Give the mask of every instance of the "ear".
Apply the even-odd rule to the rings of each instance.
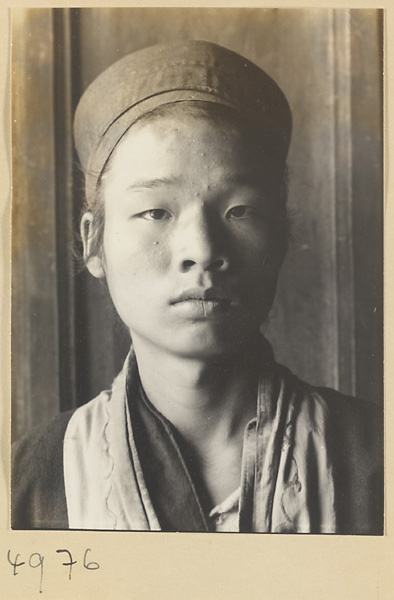
[[[94,235],[94,218],[92,213],[88,210],[83,216],[81,220],[81,226],[80,231],[83,244],[83,254],[86,266],[92,275],[97,278],[105,278],[105,273],[101,257],[91,254]]]

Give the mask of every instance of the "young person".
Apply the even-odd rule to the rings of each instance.
[[[286,160],[291,131],[291,112],[282,91],[268,75],[243,57],[211,43],[190,41],[152,47],[124,57],[99,76],[83,95],[75,116],[75,142],[86,177],[87,209],[82,218],[81,229],[86,266],[93,276],[105,280],[117,311],[130,332],[132,346],[123,369],[109,391],[24,438],[14,450],[12,522],[15,528],[48,528],[309,533],[382,533],[381,426],[371,405],[327,389],[317,389],[301,381],[274,360],[272,349],[259,331],[273,303],[278,275],[287,247]]]

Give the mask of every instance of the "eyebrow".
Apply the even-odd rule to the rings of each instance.
[[[138,180],[134,182],[127,187],[128,190],[149,189],[154,189],[164,185],[172,185],[178,182],[178,178],[174,176],[169,177],[165,177],[150,179],[144,179]]]

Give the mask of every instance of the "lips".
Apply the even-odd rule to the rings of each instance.
[[[228,315],[232,309],[238,304],[237,300],[220,288],[213,287],[208,289],[195,288],[183,291],[170,302],[177,310],[185,316],[195,319],[205,319]]]
[[[212,287],[205,289],[199,288],[195,288],[183,291],[169,303],[175,305],[183,302],[196,301],[204,302],[207,301],[217,301],[223,303],[231,304],[232,300],[230,295],[226,294],[221,288]]]

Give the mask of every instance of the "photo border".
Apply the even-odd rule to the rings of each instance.
[[[10,10],[12,3],[2,3],[0,10],[1,21],[0,52],[1,110],[4,134],[0,143],[2,187],[0,210],[2,227],[0,284],[1,344],[1,459],[2,471],[0,493],[0,596],[7,598],[43,598],[97,600],[111,597],[137,599],[228,600],[260,597],[280,599],[291,598],[379,600],[393,597],[394,583],[392,563],[394,559],[394,535],[391,530],[391,514],[394,465],[393,452],[394,414],[391,399],[393,392],[393,350],[385,343],[385,424],[386,516],[385,535],[381,537],[363,536],[278,535],[145,533],[127,532],[35,531],[9,531],[9,522],[10,366],[10,236],[11,229],[10,150]],[[390,340],[393,322],[392,304],[394,272],[393,208],[389,201],[392,175],[389,165],[390,149],[394,146],[393,133],[389,128],[393,107],[390,103],[394,83],[390,75],[393,69],[392,46],[386,41],[394,38],[393,12],[388,2],[342,2],[338,0],[334,8],[385,8],[385,135],[386,139],[385,168],[385,340]],[[116,7],[174,7],[178,6],[219,7],[262,7],[259,2],[206,2],[180,3],[173,2],[116,3]],[[333,8],[321,2],[277,2],[271,8]],[[69,551],[77,562],[72,568],[72,579],[68,580],[68,554],[58,554],[59,549]],[[13,568],[6,556],[10,549],[10,559],[26,563],[17,569],[18,575],[13,575]],[[54,7],[52,3],[24,3],[25,8]],[[40,595],[40,568],[38,554],[44,557],[44,573]],[[82,2],[79,8],[97,7],[98,3]],[[85,568],[92,560],[101,566],[97,570]],[[56,3],[56,7],[76,6],[70,3]],[[85,557],[85,567],[83,561],[86,549],[92,549]]]

